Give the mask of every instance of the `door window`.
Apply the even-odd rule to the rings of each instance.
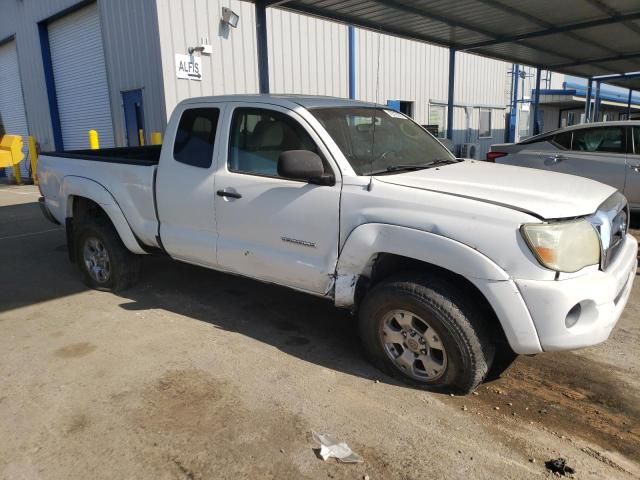
[[[491,130],[491,109],[482,109],[482,107],[479,111],[479,138],[491,138],[492,135]]]
[[[229,171],[278,177],[277,166],[279,155],[284,151],[297,150],[305,150],[320,154],[315,143],[301,125],[290,117],[284,114],[270,110],[250,108],[237,108],[234,113],[232,121],[228,165]]]
[[[557,134],[553,137],[552,143],[557,147],[563,149],[571,149],[572,140],[572,136],[573,132],[565,132]]]
[[[214,144],[218,120],[220,111],[216,108],[192,108],[184,111],[180,120],[176,134],[173,152],[174,159],[179,162],[196,167],[203,168],[209,168],[212,163],[214,148]]]
[[[440,138],[445,138],[446,132],[446,107],[442,105],[435,105],[431,104],[429,107],[429,126],[437,126],[437,134],[433,136]]]
[[[624,153],[625,149],[624,132],[622,128],[618,127],[602,127],[598,128],[587,128],[573,131],[573,137],[572,150],[576,151],[591,152],[599,152]]]
[[[636,155],[640,155],[640,127],[635,127],[633,128],[634,146],[634,150],[633,150]]]

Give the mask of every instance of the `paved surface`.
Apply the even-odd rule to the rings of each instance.
[[[0,186],[0,479],[86,479],[331,478],[371,479],[478,478],[548,478],[543,461],[562,455],[583,479],[639,478],[640,472],[640,312],[640,282],[636,282],[629,305],[611,339],[604,345],[579,352],[519,358],[503,378],[480,387],[476,395],[457,397],[427,393],[404,387],[377,372],[364,361],[352,321],[327,302],[277,288],[157,258],[145,259],[141,284],[119,296],[86,290],[75,267],[66,260],[64,233],[40,217],[36,188]],[[327,431],[346,441],[366,461],[361,465],[342,465],[315,457],[310,431]]]

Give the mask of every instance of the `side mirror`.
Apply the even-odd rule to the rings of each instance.
[[[332,175],[325,175],[323,162],[317,154],[313,152],[305,150],[289,150],[281,153],[278,159],[277,168],[279,176],[286,178],[301,180],[320,185],[332,185],[336,182]]]

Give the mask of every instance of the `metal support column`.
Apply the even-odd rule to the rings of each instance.
[[[601,99],[600,97],[601,83],[600,81],[596,81],[596,89],[594,105],[593,112],[593,122],[597,122],[599,118],[600,103]]]
[[[262,2],[255,2],[256,24],[256,30],[257,52],[258,61],[259,89],[260,93],[269,93],[269,76],[267,32],[266,7]]]
[[[454,106],[454,98],[455,76],[455,70],[456,50],[450,47],[449,52],[449,68],[448,91],[447,116],[447,138],[453,142]]]
[[[585,108],[585,123],[589,123],[590,121],[591,109],[591,102],[592,92],[593,80],[594,79],[590,78],[588,80],[588,84],[586,97]]]
[[[514,64],[512,67],[512,90],[511,107],[509,121],[508,142],[515,143],[517,121],[518,99],[519,64]]]
[[[541,81],[541,68],[537,66],[536,73],[536,81],[533,110],[533,135],[537,135],[540,133],[539,110],[540,93]]]
[[[350,25],[348,28],[348,65],[349,87],[349,99],[356,99],[356,73],[355,40],[355,27]]]
[[[629,89],[628,99],[627,112],[627,120],[630,120],[631,118],[631,111],[632,95],[632,91],[633,90]]]

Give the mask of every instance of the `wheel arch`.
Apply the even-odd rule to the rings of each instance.
[[[64,179],[61,189],[61,197],[65,200],[62,206],[68,237],[72,230],[73,224],[87,214],[97,214],[106,216],[114,227],[121,240],[128,250],[137,254],[145,254],[136,237],[115,199],[105,187],[97,182],[83,177],[68,176]]]
[[[355,309],[370,287],[392,274],[408,271],[428,271],[448,277],[467,291],[486,309],[492,319],[496,340],[506,339],[511,348],[518,353],[538,353],[542,351],[533,321],[516,285],[506,272],[486,256],[469,246],[439,235],[410,228],[383,224],[372,223],[359,226],[348,236],[340,255],[336,271],[334,302],[339,307]]]

